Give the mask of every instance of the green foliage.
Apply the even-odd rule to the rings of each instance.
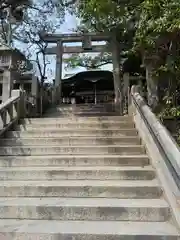
[[[167,117],[180,117],[180,109],[179,105],[178,107],[169,107],[170,106],[163,108],[163,109],[158,115],[158,117],[162,120]]]
[[[110,32],[115,33],[118,40],[124,42],[128,45],[128,52],[140,53],[143,58],[147,57],[153,66],[154,74],[153,78],[158,79],[158,85],[161,85],[162,98],[161,99],[161,110],[160,117],[170,116],[175,117],[180,116],[180,96],[176,94],[180,91],[179,87],[180,83],[180,4],[180,0],[99,0],[85,0],[80,2],[76,5],[76,14],[81,20],[81,25],[91,31]]]
[[[81,21],[80,25],[78,28],[81,32],[84,30],[99,32],[112,32],[113,36],[114,34],[118,40],[126,44],[126,49],[123,49],[123,51],[130,51],[132,47],[135,27],[136,19],[136,8],[139,4],[141,0],[127,0],[118,2],[118,1],[109,0],[103,1],[105,0],[84,0],[86,1],[81,1],[74,7],[74,11]],[[112,63],[111,56],[110,54],[101,54],[94,58],[92,57],[85,57],[85,55],[78,57],[71,56],[69,60],[66,61],[68,67],[84,66],[87,68],[92,67],[90,68],[98,67],[107,63]],[[122,52],[119,53],[122,54]]]
[[[119,30],[120,35],[123,31],[125,32],[131,28],[131,24],[134,20],[135,16],[135,9],[138,4],[139,4],[139,0],[133,0],[135,1],[130,0],[122,1],[121,0],[119,4],[117,1],[107,0],[106,1],[102,0],[87,0],[83,1],[79,1],[81,2],[76,6],[78,6],[76,11],[82,22],[83,23],[90,25],[94,30],[101,31],[106,31],[106,30],[110,31],[113,29]]]
[[[174,55],[177,55],[174,51],[172,47],[179,37],[180,19],[180,1],[168,0],[126,0],[122,1],[106,0],[87,0],[81,1],[76,5],[76,14],[81,20],[81,24],[88,27],[88,29],[95,31],[115,31],[120,40],[132,43],[135,51],[139,51],[142,53],[146,52],[147,56],[152,54],[159,55],[164,54],[169,56],[173,55],[173,62],[174,60]],[[159,64],[167,68],[170,72],[179,71],[179,60],[177,56],[174,63],[170,66],[167,60]],[[178,72],[174,74],[176,75],[180,73]],[[179,46],[176,50],[179,51]],[[131,49],[130,45],[129,51]]]
[[[106,64],[111,63],[112,63],[111,56],[111,54],[106,53],[104,54],[99,54],[95,56],[85,55],[87,54],[82,54],[81,56],[77,54],[73,54],[68,58],[63,60],[66,65],[66,67],[67,69],[72,68],[72,69],[78,67],[83,67],[87,69],[96,69]]]
[[[173,34],[179,32],[180,24],[180,1],[178,0],[177,1],[171,0],[145,0],[140,4],[139,9],[139,20],[137,25],[136,36],[136,43],[141,49],[141,47],[146,48],[150,47],[150,49],[153,47],[157,47],[157,44],[160,40],[161,44],[163,42],[167,42],[167,40],[173,38]]]
[[[155,69],[157,78],[160,79],[162,74],[166,73],[166,81],[169,78],[174,79],[174,84],[178,82],[180,78],[180,46],[179,42],[180,30],[180,1],[168,0],[144,0],[139,6],[139,20],[138,22],[134,40],[134,48],[139,50],[143,53],[146,52],[146,55],[154,55],[158,56],[159,60],[158,64],[155,65]]]

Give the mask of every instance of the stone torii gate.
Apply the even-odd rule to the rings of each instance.
[[[112,52],[113,73],[114,79],[115,100],[116,104],[122,102],[120,70],[120,45],[116,38],[106,33],[82,33],[60,34],[51,34],[45,33],[41,35],[41,36],[44,41],[48,43],[54,43],[57,45],[54,47],[50,47],[46,49],[46,54],[52,54],[56,55],[56,74],[55,78],[56,98],[56,102],[61,101],[61,84],[62,70],[63,54],[77,53],[107,52]],[[110,49],[107,49],[106,45],[92,45],[92,41],[110,41]],[[82,42],[82,46],[70,47],[66,47],[62,45],[65,43],[75,43],[77,42]]]

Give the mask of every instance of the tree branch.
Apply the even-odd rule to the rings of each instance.
[[[109,60],[109,61],[96,65],[97,68],[103,66],[107,64],[112,64],[112,61]]]
[[[70,0],[69,2],[65,3],[64,4],[63,0],[59,0],[61,6],[64,7],[70,7],[68,6],[73,5],[79,0]]]
[[[41,79],[42,79],[43,76],[41,67],[39,57],[39,53],[40,55],[41,51],[38,51],[36,54],[36,64],[37,64],[40,75]]]
[[[28,1],[29,3],[29,0],[17,0],[19,1],[15,0],[0,0],[0,11],[1,11],[7,8],[15,6],[19,6],[24,5],[24,7],[26,3],[24,3]]]
[[[3,36],[4,41],[5,39],[5,43],[7,43],[7,37],[6,33],[3,22],[3,19],[1,19],[1,23],[2,31],[1,33]]]
[[[49,11],[47,10],[48,11],[43,11],[42,9],[32,5],[28,4],[25,4],[23,5],[29,8],[37,11],[42,14],[47,14],[51,12],[49,9]]]

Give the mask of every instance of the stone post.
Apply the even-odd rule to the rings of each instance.
[[[128,110],[129,96],[129,92],[130,80],[129,73],[127,72],[123,74],[123,90],[124,102],[123,100],[124,104],[124,110],[127,114]]]
[[[114,83],[115,99],[115,103],[119,109],[120,110],[120,114],[122,114],[122,105],[123,93],[121,81],[120,70],[120,45],[116,38],[115,34],[114,37],[112,39],[112,55],[113,73]]]
[[[20,97],[20,99],[18,109],[18,117],[20,118],[24,118],[26,115],[26,108],[25,104],[26,106],[25,97],[25,91],[19,90],[20,89],[16,90],[12,90],[12,97]]]
[[[152,56],[150,57],[145,57],[144,59],[144,63],[146,70],[146,76],[147,88],[147,92],[148,96],[147,97],[148,101],[148,105],[153,109],[155,109],[157,105],[159,100],[158,97],[158,84],[157,79],[153,76],[154,64],[158,63],[157,62],[157,58]]]
[[[146,78],[147,84],[148,100],[148,105],[153,109],[157,106],[158,102],[158,85],[156,79],[154,79],[153,74],[153,69],[152,65],[148,64],[147,66],[146,64]]]
[[[37,109],[38,109],[37,105],[38,93],[38,80],[37,75],[36,77],[33,73],[32,75],[32,81],[31,88],[31,92],[33,99],[34,108],[35,114],[37,113]]]
[[[56,102],[56,91],[55,84],[55,80],[53,80],[52,94],[52,99],[51,100],[54,105]]]
[[[36,99],[37,99],[38,87],[38,79],[33,73],[32,77],[31,92],[32,96]]]
[[[56,100],[55,98],[56,103],[61,103],[62,101],[61,90],[61,86],[62,70],[62,63],[63,49],[63,45],[62,41],[58,41],[57,43],[57,47],[56,64],[56,73],[55,80]]]
[[[21,118],[25,118],[26,116],[26,102],[25,91],[20,91],[20,96],[19,111],[19,117]]]
[[[3,73],[3,80],[2,95],[2,102],[6,102],[11,96],[12,86],[13,88],[12,72],[11,70],[5,69]]]
[[[124,73],[123,76],[123,85],[124,95],[128,95],[128,90],[130,82],[128,81],[130,80],[129,73]]]

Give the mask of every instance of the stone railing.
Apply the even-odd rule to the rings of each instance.
[[[161,123],[147,105],[144,100],[140,94],[140,88],[137,86],[133,86],[131,90],[129,108],[129,115],[132,115],[137,129],[142,140],[145,145],[148,154],[150,158],[152,164],[155,168],[159,179],[161,182],[164,189],[166,195],[170,203],[176,219],[180,227],[180,212],[179,208],[180,200],[180,149],[173,138],[165,127]]]
[[[142,97],[141,97],[139,93],[139,89],[137,87],[133,86],[132,90],[132,94],[133,102],[139,112],[146,123],[146,125],[156,141],[156,142],[163,152],[167,159],[169,164],[171,167],[176,177],[177,183],[180,189],[180,149],[171,135],[165,127],[164,127],[146,104]]]
[[[23,92],[19,90],[13,90],[12,93],[12,97],[10,98],[5,102],[0,105],[0,134],[1,136],[15,124],[22,118],[26,117],[29,113],[28,112],[28,105],[31,104],[27,102],[25,96],[25,92]]]

